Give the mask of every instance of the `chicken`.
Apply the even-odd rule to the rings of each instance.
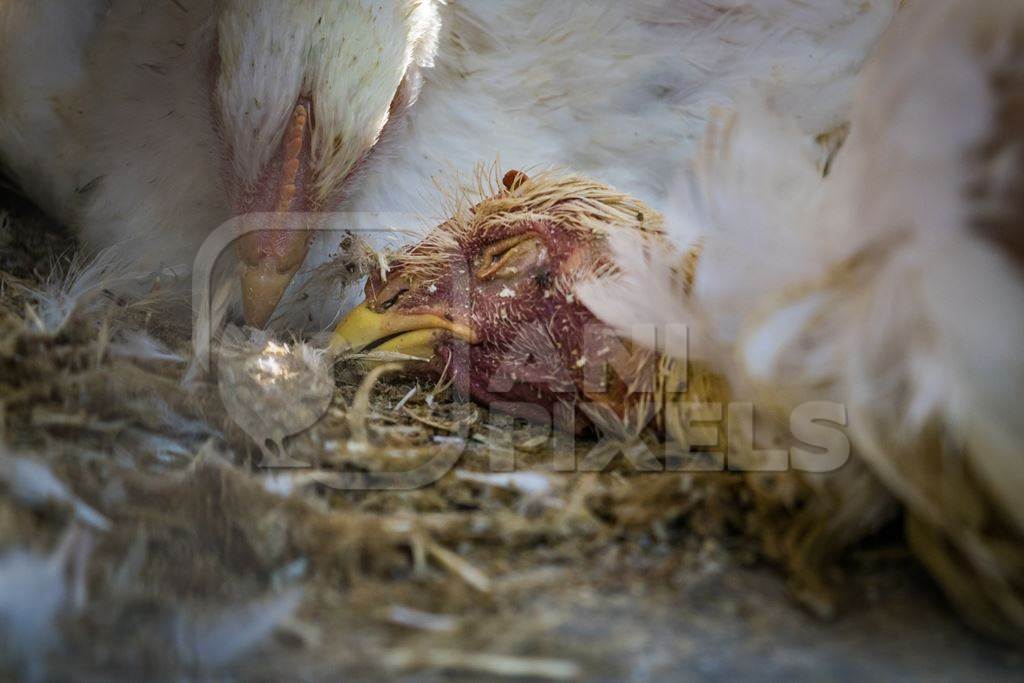
[[[179,0],[147,4],[128,0],[74,2],[5,0],[0,6],[0,31],[13,39],[0,52],[4,88],[0,101],[3,158],[26,191],[56,216],[81,228],[86,245],[97,248],[133,238],[137,261],[150,267],[190,265],[207,234],[234,216],[249,216],[239,227],[248,233],[238,243],[247,320],[264,324],[308,251],[310,217],[336,206],[378,142],[393,129],[418,92],[422,69],[432,60],[439,20],[431,3],[412,0],[381,5],[320,0],[272,4],[253,0]],[[36,130],[39,117],[49,124]]]
[[[634,324],[687,323],[694,345],[668,351],[710,361],[728,377],[731,394],[755,401],[777,420],[763,420],[767,436],[784,429],[793,408],[809,400],[842,404],[855,459],[832,475],[804,478],[815,490],[814,520],[801,527],[803,549],[815,557],[845,547],[893,516],[890,498],[905,507],[908,542],[971,622],[999,637],[1019,642],[1024,636],[1024,509],[1020,495],[1024,488],[1024,409],[1015,394],[1024,383],[1024,202],[1024,5],[1000,0],[912,2],[883,41],[858,86],[849,138],[823,180],[799,132],[755,106],[715,122],[692,173],[681,182],[677,204],[666,218],[666,231],[677,250],[645,251],[623,239],[611,247],[620,277],[580,288],[580,298],[601,319],[627,335]],[[699,251],[695,276],[684,290],[673,274]]]
[[[333,257],[340,240],[325,229],[377,232],[393,238],[392,224],[414,226],[433,213],[433,177],[470,174],[477,161],[501,157],[506,164],[566,166],[614,183],[660,208],[677,165],[698,137],[710,105],[728,103],[735,92],[754,83],[812,137],[842,124],[852,76],[892,14],[895,0],[863,4],[860,0],[736,2],[729,0],[646,0],[642,3],[466,0],[449,3],[431,0],[265,2],[260,0],[0,0],[0,159],[25,192],[55,217],[78,228],[90,250],[122,243],[139,269],[167,266],[183,275],[211,232],[229,221],[237,232],[245,317],[252,325],[266,324],[304,262],[306,273]],[[296,304],[285,313],[331,317],[335,310],[306,311]]]
[[[567,401],[606,431],[609,411],[630,428],[647,425],[653,410],[659,435],[688,443],[694,429],[678,411],[685,403],[751,402],[757,411],[756,425],[725,425],[729,450],[737,437],[762,444],[799,443],[792,419],[801,406],[828,404],[852,441],[852,460],[833,462],[808,450],[787,460],[788,473],[747,478],[763,504],[796,509],[778,551],[791,570],[805,579],[841,551],[905,511],[908,544],[970,622],[999,638],[1019,642],[1024,635],[1024,510],[1018,495],[1024,488],[1024,410],[1013,394],[1024,381],[1024,240],[1024,154],[1021,100],[1024,11],[1018,4],[945,1],[914,4],[888,35],[859,83],[850,136],[825,177],[802,132],[757,104],[712,123],[702,151],[664,224],[648,207],[593,182],[508,175],[499,194],[458,212],[419,245],[399,253],[385,281],[377,275],[367,286],[367,301],[336,329],[335,348],[379,348],[431,359],[420,368],[449,376],[473,398],[545,422]],[[697,369],[683,401],[643,404],[628,387],[676,388],[665,369],[685,363]],[[690,331],[651,342],[650,328],[668,331],[683,323]],[[620,373],[612,384],[590,383],[610,365]],[[461,358],[450,343],[454,338],[470,345]],[[624,360],[607,355],[610,349],[627,352]]]
[[[624,422],[639,422],[640,397],[654,392],[658,366],[656,355],[622,340],[617,332],[602,323],[572,295],[579,282],[606,275],[611,267],[608,234],[619,233],[640,241],[660,240],[660,216],[644,204],[605,185],[576,176],[547,173],[530,178],[520,171],[509,171],[500,182],[483,177],[476,197],[460,196],[450,218],[417,242],[389,258],[386,273],[373,273],[365,286],[365,302],[350,312],[336,328],[331,347],[338,353],[373,351],[421,358],[410,370],[436,378],[449,378],[459,392],[487,405],[499,404],[506,413],[549,424],[556,414],[561,430],[582,431],[597,411],[606,410]],[[613,366],[617,374],[603,372]]]

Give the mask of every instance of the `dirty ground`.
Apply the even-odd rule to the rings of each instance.
[[[520,424],[511,439],[517,472],[493,473],[491,456],[509,457],[507,434],[493,425],[485,410],[458,401],[443,386],[403,379],[400,371],[369,384],[352,363],[335,366],[328,413],[314,428],[286,442],[287,456],[315,466],[303,469],[262,469],[265,455],[227,413],[215,377],[184,386],[189,330],[161,313],[176,302],[125,298],[107,290],[69,291],[61,285],[85,266],[74,257],[74,241],[10,192],[0,192],[0,623],[3,633],[0,669],[5,677],[40,680],[497,680],[837,680],[1021,680],[1024,657],[963,627],[905,548],[898,528],[889,528],[842,560],[828,580],[829,593],[817,602],[799,598],[763,543],[784,518],[765,518],[741,480],[728,475],[637,474],[620,462],[603,473],[555,473],[545,431]],[[433,485],[413,491],[338,491],[338,477],[424,464],[453,448],[462,454],[456,466]]]

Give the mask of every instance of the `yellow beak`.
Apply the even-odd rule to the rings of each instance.
[[[450,321],[434,314],[406,314],[393,312],[375,313],[365,302],[350,312],[336,328],[331,341],[331,350],[336,353],[351,353],[371,349],[376,352],[397,353],[428,360],[434,356],[436,343],[446,335],[453,335],[470,343],[474,342],[475,336],[468,326]]]

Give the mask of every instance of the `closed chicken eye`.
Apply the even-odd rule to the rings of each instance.
[[[379,308],[383,311],[389,310],[391,308],[396,304],[402,293],[396,293],[394,296],[379,305]]]
[[[403,286],[394,291],[393,295],[386,299],[376,304],[375,309],[379,312],[384,312],[394,307],[399,301],[403,295],[407,292],[409,288],[405,286]]]
[[[509,278],[518,275],[539,262],[543,257],[543,246],[539,239],[530,235],[521,235],[497,242],[485,247],[477,261],[476,277],[485,280]]]

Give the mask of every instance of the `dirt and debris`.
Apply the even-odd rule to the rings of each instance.
[[[189,316],[153,315],[171,304],[105,290],[71,291],[62,283],[85,267],[70,238],[13,196],[0,196],[0,621],[2,674],[32,680],[206,679],[286,680],[760,680],[777,675],[800,680],[924,677],[1019,679],[1024,659],[965,630],[909,555],[898,531],[890,529],[843,561],[833,582],[836,618],[824,622],[801,605],[763,546],[767,524],[745,481],[728,474],[636,473],[620,461],[604,473],[556,471],[546,430],[518,422],[513,433],[485,409],[458,399],[449,388],[387,372],[368,379],[353,360],[336,364],[323,418],[296,435],[269,434],[288,458],[268,466],[268,447],[239,425],[223,398],[225,373],[183,384],[190,354]],[[376,490],[412,470],[434,483],[409,490]],[[581,460],[593,443],[576,443]]]

